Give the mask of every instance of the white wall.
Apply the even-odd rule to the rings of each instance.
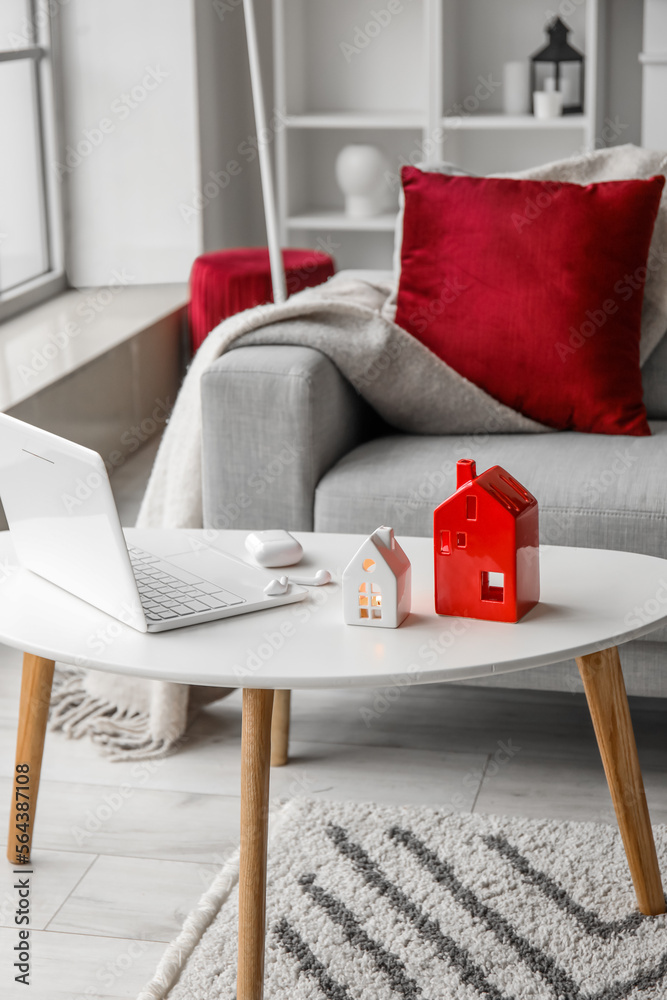
[[[199,213],[203,230],[204,249],[211,250],[236,246],[264,245],[266,241],[258,160],[251,142],[255,134],[243,7],[241,0],[195,0],[199,104],[201,145],[201,192],[203,196]],[[272,106],[271,0],[254,0],[262,41],[261,55],[268,115]],[[195,215],[186,213],[192,222]]]
[[[52,164],[65,186],[67,208],[68,278],[73,286],[93,286],[113,282],[114,273],[123,273],[136,284],[186,281],[193,260],[202,247],[200,218],[187,224],[179,207],[191,201],[199,186],[199,137],[196,80],[196,60],[193,0],[70,0],[60,7],[59,24],[63,71],[64,151],[58,164]]]

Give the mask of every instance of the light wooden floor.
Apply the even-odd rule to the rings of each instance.
[[[13,984],[12,949],[18,941],[13,923],[16,899],[10,865],[0,866],[0,995],[7,1000],[30,995],[31,1000],[133,999],[152,973],[164,949],[238,841],[241,696],[237,693],[201,713],[181,751],[167,760],[113,764],[98,756],[89,744],[48,735],[38,814],[33,882],[33,980],[30,991]],[[374,709],[374,692],[308,692],[293,695],[292,764],[272,774],[272,794],[284,798],[296,795],[350,800],[424,804],[479,812],[613,822],[612,810],[583,696],[444,686],[408,689],[386,710],[369,719],[366,709]],[[667,823],[667,702],[633,700],[632,709],[653,821]],[[20,655],[0,645],[0,829],[6,830],[20,678]],[[125,523],[132,523],[151,455],[145,450],[120,470],[113,481]],[[501,742],[516,752],[500,765],[493,758]]]

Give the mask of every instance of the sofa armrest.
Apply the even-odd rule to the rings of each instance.
[[[269,346],[240,347],[224,354],[202,376],[203,456],[203,524],[210,528],[263,528],[280,527],[290,530],[313,530],[315,488],[324,473],[368,434],[368,427],[374,425],[374,413],[324,354],[305,346]]]

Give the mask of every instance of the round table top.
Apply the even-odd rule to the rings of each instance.
[[[0,641],[27,652],[64,662],[121,674],[198,685],[291,689],[457,681],[548,664],[616,645],[649,632],[667,620],[667,560],[626,552],[549,546],[540,547],[541,601],[517,625],[435,615],[433,593],[433,548],[430,538],[399,538],[412,563],[412,613],[398,629],[344,625],[340,582],[343,570],[365,536],[294,532],[304,546],[305,558],[293,571],[302,575],[321,567],[331,569],[335,580],[328,586],[312,589],[304,602],[153,634],[139,633],[18,566],[8,532],[0,533]],[[245,531],[197,532],[199,539],[249,560],[244,549]],[[126,530],[127,540],[150,551],[152,531]],[[264,570],[268,580],[280,571]]]

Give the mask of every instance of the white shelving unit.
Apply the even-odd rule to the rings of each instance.
[[[667,146],[667,117],[665,113],[664,101],[667,88],[667,4],[662,0],[644,0],[644,29],[643,50],[639,57],[642,65],[643,89],[642,144],[648,148],[660,150]]]
[[[446,158],[477,174],[520,169],[593,148],[600,123],[599,79],[604,0],[583,0],[565,20],[572,30],[571,43],[585,53],[585,113],[540,121],[531,115],[509,116],[502,113],[502,68],[506,61],[528,59],[545,41],[545,7],[536,0],[374,0],[275,0],[274,31],[275,105],[285,124],[276,134],[276,165],[281,237],[285,245],[320,245],[332,248],[339,267],[390,267],[401,165]],[[370,219],[351,219],[343,213],[343,197],[334,178],[337,152],[351,142],[369,142],[383,149],[391,164],[386,213]]]
[[[476,114],[466,118],[459,118],[452,116],[444,116],[441,120],[442,125],[453,130],[477,130],[502,129],[509,131],[528,129],[538,132],[545,129],[552,130],[577,130],[586,131],[589,126],[589,119],[587,115],[569,115],[551,119],[537,119],[532,115],[509,115],[501,113],[495,114]]]
[[[425,117],[421,114],[407,112],[403,114],[396,113],[366,112],[327,112],[285,116],[285,123],[288,128],[350,128],[373,129],[383,128],[420,129],[425,126]]]
[[[393,231],[396,219],[396,212],[385,213],[371,217],[352,220],[338,209],[307,212],[288,216],[286,221],[288,229],[297,230],[359,231],[368,232],[378,232]]]

